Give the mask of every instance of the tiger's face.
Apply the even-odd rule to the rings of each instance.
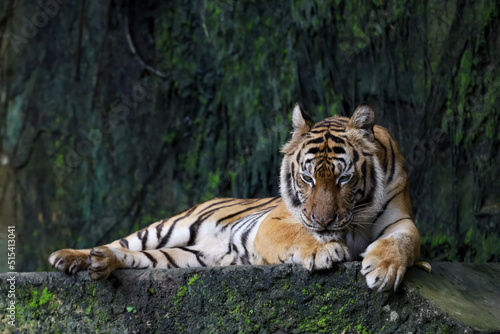
[[[297,104],[293,113],[294,132],[292,138],[282,149],[285,154],[281,170],[281,193],[290,212],[308,228],[313,231],[319,240],[327,241],[343,239],[347,230],[366,224],[366,219],[358,215],[376,204],[371,189],[376,187],[380,177],[376,174],[381,170],[374,158],[375,149],[373,128],[374,120],[374,113],[366,104],[358,107],[351,118],[333,117],[314,124]]]

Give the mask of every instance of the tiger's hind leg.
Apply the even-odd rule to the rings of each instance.
[[[124,248],[132,250],[139,251],[164,247],[181,246],[187,244],[190,238],[190,234],[189,227],[192,220],[190,215],[195,211],[196,206],[188,210],[169,219],[166,219],[152,224],[146,228],[133,233],[128,236],[97,248],[103,247],[116,248]],[[49,263],[55,268],[62,272],[69,274],[75,274],[79,271],[87,270],[88,266],[88,259],[92,249],[63,249],[52,253],[49,257]]]
[[[122,248],[137,251],[142,251],[169,247],[186,246],[193,243],[196,239],[197,232],[205,220],[218,216],[220,208],[227,208],[229,215],[240,206],[236,205],[245,200],[229,199],[215,199],[193,207],[170,218],[159,221],[139,231],[133,233],[126,237],[114,241],[101,247],[106,247],[119,249]],[[49,262],[52,266],[60,271],[70,274],[74,274],[79,271],[87,270],[88,267],[87,260],[90,255],[91,249],[84,249],[80,250],[72,249],[63,249],[52,253],[49,257]]]
[[[212,261],[194,247],[183,247],[167,248],[143,251],[135,251],[124,248],[117,248],[105,246],[102,246],[91,249],[88,258],[88,266],[87,270],[91,279],[96,280],[101,280],[107,278],[115,269],[147,269],[156,268],[160,269],[175,268],[198,267],[217,264]]]
[[[190,249],[196,245],[201,250],[210,250],[210,260],[207,260],[210,265],[219,265],[221,253],[227,253],[227,246],[220,241],[229,236],[230,229],[226,229],[224,236],[219,235],[221,231],[217,226],[218,222],[242,215],[248,210],[250,205],[255,205],[249,209],[269,204],[277,199],[248,200],[225,198],[217,198],[191,208],[168,219],[161,220],[141,230],[103,246],[93,248],[98,249],[105,247],[115,250],[128,250],[138,252],[148,252],[160,249]],[[98,260],[99,256],[90,256],[91,249],[78,250],[72,249],[64,249],[52,253],[49,258],[50,264],[58,270],[71,274],[88,269],[87,257],[92,264],[93,257],[95,262],[103,262]],[[107,267],[113,268],[116,264],[112,261]],[[91,270],[98,269],[97,263]],[[118,261],[116,265],[120,265],[123,261]],[[124,268],[134,268],[128,266]],[[200,266],[199,262],[196,266]]]

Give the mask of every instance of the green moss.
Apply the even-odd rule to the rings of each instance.
[[[453,333],[453,331],[452,327],[447,325],[443,325],[442,327],[441,325],[441,333],[447,334],[449,333]]]
[[[50,292],[46,286],[41,293],[41,294],[37,291],[33,291],[32,294],[32,298],[28,305],[31,308],[37,310],[40,306],[52,301],[53,293]]]
[[[173,301],[174,305],[176,306],[182,301],[184,297],[188,292],[188,287],[195,285],[196,282],[198,281],[199,277],[196,273],[194,276],[189,279],[187,286],[180,286],[178,291],[176,295],[174,296]]]
[[[197,274],[196,274],[191,278],[189,280],[188,285],[194,285],[199,278]]]
[[[188,291],[188,287],[186,286],[181,286],[180,288],[179,286],[179,290],[177,293],[174,297],[173,302],[174,300],[174,305],[176,305],[180,303],[185,295],[186,295]]]

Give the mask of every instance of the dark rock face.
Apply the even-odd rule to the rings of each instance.
[[[85,272],[72,277],[57,273],[24,273],[16,275],[16,328],[23,333],[171,333],[175,332],[194,333],[384,333],[454,333],[493,332],[500,330],[500,264],[468,265],[435,262],[433,273],[429,274],[414,268],[410,269],[401,289],[395,293],[375,293],[367,289],[363,278],[359,273],[359,263],[344,263],[329,271],[311,274],[299,267],[286,265],[157,270],[118,270],[108,281],[92,283]],[[1,274],[0,290],[1,296],[7,296],[9,274]],[[7,316],[1,315],[0,331],[12,329]],[[10,299],[3,297],[0,303],[0,308],[6,309]]]
[[[377,123],[389,129],[401,146],[407,162],[415,218],[421,235],[423,258],[476,262],[500,261],[500,189],[499,185],[500,137],[498,133],[500,83],[500,33],[500,8],[495,1],[355,1],[253,2],[222,0],[197,2],[176,0],[124,1],[0,0],[0,247],[5,240],[5,227],[15,224],[18,241],[17,258],[17,271],[48,271],[47,256],[61,248],[85,248],[107,243],[214,196],[265,197],[278,194],[279,151],[290,133],[289,111],[298,100],[316,121],[334,114],[349,116],[361,101],[373,104]],[[0,271],[8,269],[0,253]],[[167,75],[158,75],[151,66]]]

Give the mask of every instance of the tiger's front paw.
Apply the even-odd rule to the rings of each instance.
[[[102,280],[107,278],[113,270],[117,269],[117,260],[115,255],[112,250],[105,246],[99,247],[94,247],[90,252],[87,259],[88,266],[87,271],[89,275],[92,280]]]
[[[50,255],[48,260],[51,265],[55,268],[62,272],[70,274],[75,274],[79,271],[83,271],[87,269],[87,261],[88,251],[69,249],[65,249],[54,252]]]
[[[371,289],[379,291],[388,291],[392,289],[396,291],[402,281],[408,265],[411,265],[413,260],[407,251],[402,247],[402,243],[394,238],[390,238],[379,239],[372,243],[362,255],[364,258],[362,262],[362,267],[361,272],[366,278],[367,284]]]
[[[344,243],[335,241],[322,244],[318,246],[312,251],[305,251],[305,256],[302,256],[302,263],[303,267],[310,271],[328,269],[332,268],[333,264],[336,263],[351,260],[351,256],[349,253],[347,246]]]

